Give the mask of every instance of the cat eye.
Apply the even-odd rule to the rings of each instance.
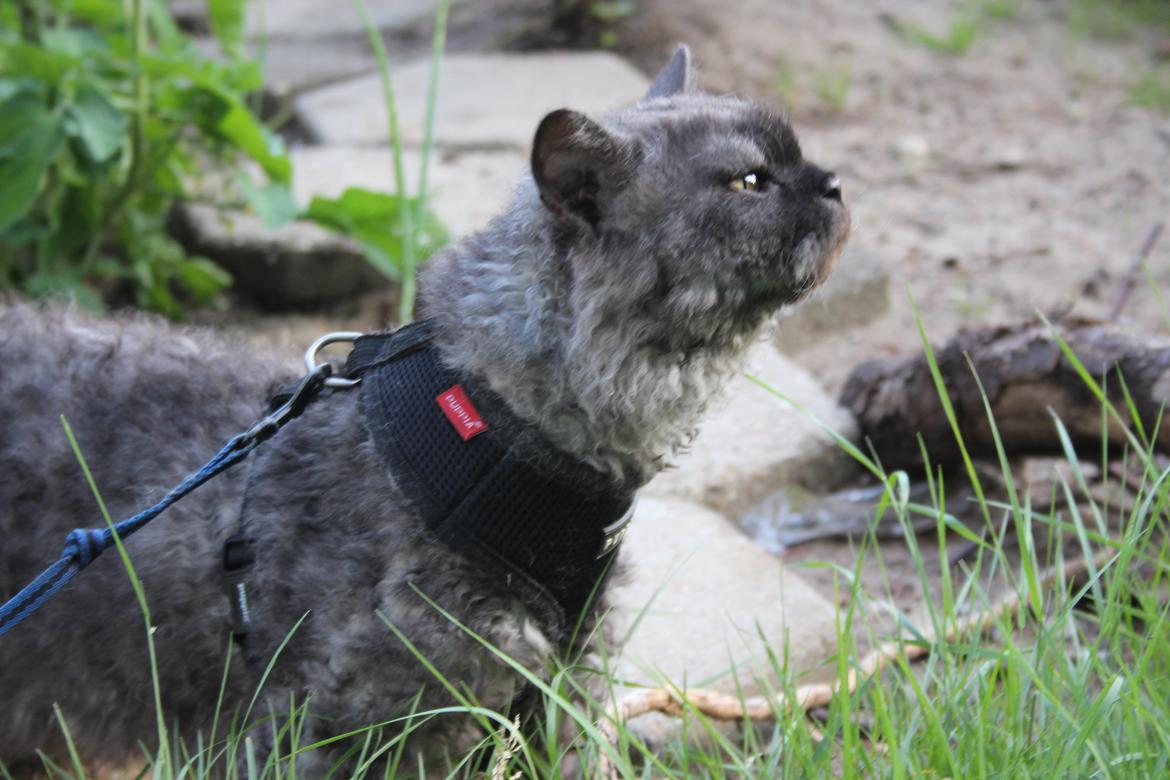
[[[762,188],[764,181],[763,176],[755,172],[750,172],[746,174],[732,179],[728,185],[731,190],[755,192]]]

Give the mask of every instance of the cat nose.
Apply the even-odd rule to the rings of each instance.
[[[828,199],[842,202],[841,183],[838,176],[831,173],[827,175],[823,185],[822,196]]]

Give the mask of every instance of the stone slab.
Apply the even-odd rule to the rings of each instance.
[[[365,26],[356,6],[350,2],[324,2],[320,0],[252,0],[248,5],[246,28],[248,36],[259,40],[290,39],[308,39],[319,40],[346,36],[366,38]],[[437,0],[363,0],[374,24],[381,30],[407,30],[431,23],[438,5]],[[449,0],[451,7],[466,0]]]
[[[637,102],[649,87],[647,78],[615,54],[607,52],[550,52],[527,54],[466,54],[449,56],[442,62],[435,125],[435,144],[442,148],[527,150],[540,119],[551,110],[567,107],[595,116]],[[387,145],[389,132],[380,79],[376,74],[309,91],[294,102],[299,118],[314,138],[325,144]],[[401,68],[392,76],[402,141],[407,145],[420,146],[423,140],[425,109],[429,78],[429,62],[422,61]]]
[[[704,504],[736,519],[767,496],[786,485],[797,483],[813,488],[832,487],[844,481],[855,469],[855,464],[819,426],[804,413],[740,375],[732,380],[723,395],[714,401],[688,453],[678,456],[677,467],[662,472],[643,489],[649,495],[679,498]],[[856,439],[858,427],[849,412],[836,403],[807,371],[788,360],[770,344],[760,343],[751,349],[745,370],[763,380],[846,438]]]
[[[516,183],[527,169],[528,164],[526,156],[516,152],[479,153],[440,153],[433,154],[428,175],[428,204],[442,221],[454,239],[480,228],[507,206]],[[294,172],[293,189],[299,203],[307,204],[314,195],[337,197],[348,187],[360,187],[382,191],[395,191],[392,153],[387,149],[356,146],[311,146],[293,150],[291,154]],[[422,155],[416,150],[404,150],[404,171],[409,193],[416,191]]]
[[[275,40],[264,43],[262,58],[255,41],[249,45],[250,51],[261,63],[264,75],[266,92],[279,98],[288,98],[306,91],[377,71],[377,62],[366,39],[361,38],[336,40]]]
[[[889,272],[885,264],[873,255],[863,250],[850,247],[845,250],[828,280],[809,299],[781,314],[775,336],[775,345],[785,352],[795,352],[815,345],[825,337],[865,325],[885,315],[889,309]]]
[[[207,205],[186,203],[178,205],[171,219],[171,231],[190,251],[207,256],[233,275],[232,291],[263,307],[271,309],[309,308],[353,297],[361,293],[388,287],[390,281],[368,263],[358,245],[310,223],[295,222],[271,231],[256,217],[236,212],[226,212]]]
[[[260,64],[264,78],[263,92],[266,98],[282,101],[281,111],[291,107],[291,98],[303,92],[377,71],[377,63],[366,40],[362,39],[291,40],[251,41],[246,43],[246,55]],[[209,35],[199,35],[191,38],[192,44],[204,54],[214,59],[222,58],[219,43]]]
[[[275,41],[289,41],[320,42],[326,39],[346,37],[366,41],[367,32],[356,5],[350,2],[327,3],[322,0],[249,0],[244,32],[249,38],[263,44]],[[383,31],[412,32],[433,23],[439,0],[363,0],[372,20],[378,29]],[[176,20],[184,29],[210,32],[206,0],[169,0],[168,6]],[[448,0],[451,7],[462,4],[467,0]]]
[[[184,204],[178,208],[172,227],[186,246],[215,260],[233,274],[236,292],[270,309],[310,308],[389,286],[388,281],[367,263],[358,245],[310,223],[295,222],[271,231],[253,216],[197,204]],[[517,152],[473,153],[434,153],[428,178],[429,204],[455,240],[483,226],[507,205],[515,185],[526,169],[527,157]],[[294,197],[304,207],[316,196],[337,197],[350,186],[386,192],[395,191],[391,151],[366,147],[301,147],[292,150]],[[422,154],[416,150],[404,151],[404,171],[411,193],[416,190]]]
[[[610,593],[617,636],[627,636],[616,660],[617,673],[627,680],[655,686],[671,684],[734,691],[737,685],[730,672],[734,667],[748,696],[761,690],[756,681],[775,680],[766,655],[769,645],[781,659],[787,655],[791,672],[813,669],[833,652],[836,634],[836,610],[793,572],[741,534],[727,518],[703,506],[679,500],[641,497],[622,547],[622,564],[627,568],[626,581],[616,583]]]

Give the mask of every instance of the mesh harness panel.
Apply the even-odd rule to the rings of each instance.
[[[360,378],[361,406],[369,432],[403,493],[426,526],[441,540],[486,567],[500,571],[501,577],[529,608],[562,639],[571,631],[608,573],[633,505],[633,491],[617,488],[594,469],[551,447],[534,427],[518,419],[484,382],[460,376],[443,365],[432,343],[435,327],[427,320],[388,333],[360,336],[346,364],[345,375]],[[466,441],[440,406],[438,397],[459,385],[487,427]]]

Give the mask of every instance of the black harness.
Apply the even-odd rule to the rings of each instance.
[[[484,381],[456,374],[443,364],[433,342],[435,323],[423,320],[393,332],[359,336],[345,366],[343,376],[357,380],[365,426],[411,508],[437,538],[499,576],[547,629],[561,640],[569,636],[607,575],[633,512],[633,490],[619,487],[597,470],[554,448],[535,427],[517,418]],[[227,541],[224,565],[237,637],[245,633],[248,620],[245,579],[255,555],[249,540],[243,534]]]

